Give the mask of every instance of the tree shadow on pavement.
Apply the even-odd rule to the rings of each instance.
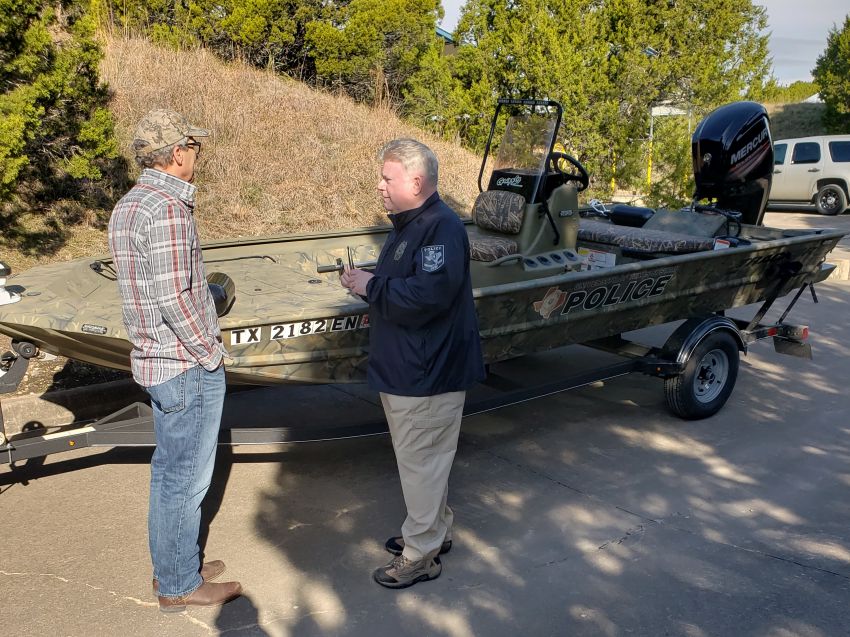
[[[252,576],[275,583],[275,598],[262,597],[264,624],[294,635],[618,635],[629,631],[644,634],[836,634],[842,630],[838,618],[850,599],[850,505],[843,504],[850,474],[850,431],[843,416],[850,407],[837,379],[850,376],[850,352],[843,326],[828,320],[850,314],[850,286],[822,285],[820,307],[802,298],[794,312],[800,322],[816,325],[821,358],[809,361],[776,355],[768,342],[752,345],[729,404],[718,414],[704,421],[685,422],[667,414],[659,380],[635,375],[465,419],[450,486],[450,501],[456,514],[453,550],[443,557],[443,575],[403,591],[386,590],[371,581],[371,570],[389,560],[382,542],[399,531],[404,511],[392,447],[386,437],[295,446],[280,454],[274,481],[260,492],[254,530],[262,542]],[[552,366],[545,357],[531,357],[523,365]]]
[[[243,593],[241,597],[222,606],[215,622],[215,626],[221,634],[235,634],[241,637],[269,637],[269,633],[264,630],[260,624],[258,609],[249,595]]]

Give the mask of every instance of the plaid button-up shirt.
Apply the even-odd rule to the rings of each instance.
[[[132,345],[131,366],[134,378],[140,385],[148,387],[162,383],[199,364],[211,371],[219,366],[226,351],[221,343],[220,333],[213,299],[209,291],[194,219],[192,215],[196,188],[185,181],[157,170],[145,169],[136,184],[116,205],[109,222],[108,236],[122,299],[123,319]]]

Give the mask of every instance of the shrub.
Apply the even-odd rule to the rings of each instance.
[[[102,55],[94,36],[95,22],[86,5],[78,0],[69,0],[51,5],[41,0],[6,0],[0,4],[5,10],[0,11],[0,203],[20,198],[31,206],[42,207],[58,198],[84,198],[94,194],[100,200],[98,190],[121,176],[120,165],[111,116],[106,108],[108,93],[98,80],[97,67]]]

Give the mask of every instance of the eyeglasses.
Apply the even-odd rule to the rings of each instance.
[[[195,140],[191,140],[186,143],[185,146],[194,150],[196,157],[200,155],[201,147],[201,143]]]

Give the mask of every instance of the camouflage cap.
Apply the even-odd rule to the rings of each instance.
[[[179,142],[184,139],[190,137],[196,138],[209,136],[209,130],[195,127],[182,115],[174,111],[163,109],[149,111],[138,125],[134,135],[132,147],[136,154],[141,156]]]

